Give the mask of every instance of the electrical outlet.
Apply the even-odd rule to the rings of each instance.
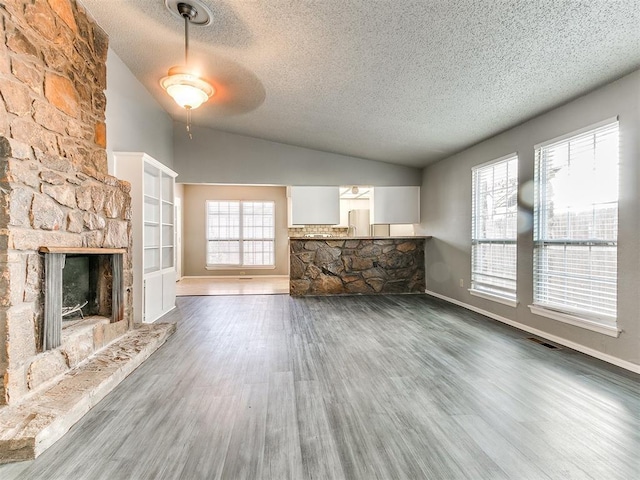
[[[459,285],[460,287],[464,287],[464,280],[462,279],[459,280]]]

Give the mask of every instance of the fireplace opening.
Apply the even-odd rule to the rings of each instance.
[[[112,267],[109,255],[91,255],[67,254],[62,272],[62,314],[63,328],[82,319],[87,316],[97,316],[111,317],[112,275]]]
[[[112,323],[122,320],[124,316],[123,306],[123,255],[126,249],[47,247],[41,247],[40,251],[44,253],[45,265],[45,280],[44,313],[42,336],[42,350],[49,350],[60,346],[62,329],[83,320],[85,316],[100,316],[109,318]]]

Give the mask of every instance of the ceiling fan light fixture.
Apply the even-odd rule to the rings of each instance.
[[[203,79],[189,71],[189,25],[192,23],[196,25],[209,25],[211,18],[211,14],[206,7],[198,0],[189,0],[190,4],[177,0],[165,0],[165,4],[169,11],[178,16],[184,20],[185,56],[184,67],[177,66],[169,69],[168,75],[160,80],[160,85],[174,100],[178,105],[187,111],[187,122],[186,129],[190,139],[192,138],[191,127],[191,111],[199,107],[215,93],[215,89]]]
[[[180,107],[187,109],[196,109],[209,99],[215,93],[215,89],[206,81],[191,73],[182,71],[178,66],[170,69],[168,75],[160,80],[161,85]]]

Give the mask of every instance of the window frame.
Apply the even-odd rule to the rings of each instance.
[[[516,179],[516,196],[518,192],[518,171],[519,157],[517,151],[492,160],[472,167],[472,197],[471,230],[471,286],[468,290],[471,295],[494,301],[512,307],[516,307],[518,303],[517,294],[517,263],[518,259],[517,254],[518,237],[517,228],[517,198],[516,201],[516,212],[514,229],[515,233],[514,238],[495,238],[489,239],[479,238],[478,229],[480,225],[479,218],[480,213],[478,211],[480,207],[479,201],[480,197],[479,185],[476,184],[478,179],[478,174],[489,167],[493,168],[502,163],[506,165],[515,159]],[[516,249],[516,253],[514,259],[514,288],[511,296],[511,291],[505,289],[503,294],[498,289],[484,288],[481,287],[481,283],[473,278],[477,275],[479,275],[483,272],[476,271],[476,255],[478,254],[476,247],[484,244],[493,245],[514,245]],[[507,181],[509,176],[507,172]],[[491,191],[495,191],[494,187]]]
[[[604,240],[596,238],[578,239],[567,238],[561,239],[552,239],[544,230],[548,227],[546,219],[547,209],[546,195],[549,182],[541,183],[546,180],[541,177],[542,150],[575,140],[577,141],[589,134],[596,134],[598,130],[616,124],[618,138],[617,179],[619,189],[620,183],[620,156],[619,137],[620,131],[618,117],[613,117],[555,138],[534,146],[535,164],[534,184],[535,194],[533,215],[534,221],[533,244],[533,303],[528,307],[533,314],[549,318],[610,336],[617,337],[620,333],[617,326],[618,256],[618,245],[619,223],[616,222],[615,240]],[[544,249],[553,245],[559,245],[595,248],[606,247],[615,247],[616,253],[615,267],[616,315],[610,315],[583,308],[541,300],[542,293],[538,292],[542,282],[539,278],[541,270],[538,265],[542,260]],[[616,214],[619,218],[620,192],[618,191],[616,202]],[[589,223],[590,228],[599,224]],[[605,205],[602,202],[598,203],[592,205]],[[589,295],[594,296],[591,289]],[[566,275],[562,278],[571,278]]]
[[[273,200],[239,200],[221,199],[219,200],[205,200],[205,268],[208,270],[225,270],[242,269],[247,270],[276,269],[276,202]],[[238,238],[220,239],[209,239],[209,203],[220,203],[222,202],[231,202],[239,204],[238,223],[238,229],[239,231]],[[273,221],[273,238],[244,238],[244,203],[256,203],[271,204],[273,211],[272,217]],[[272,242],[273,246],[273,263],[259,265],[243,263],[244,257],[244,242],[255,242],[257,241]],[[209,263],[209,241],[237,241],[239,245],[238,252],[239,263]]]

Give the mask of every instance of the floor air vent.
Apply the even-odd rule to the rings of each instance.
[[[559,349],[562,348],[555,345],[554,345],[544,341],[544,340],[534,337],[527,337],[527,340],[531,341],[538,344],[550,349]]]

